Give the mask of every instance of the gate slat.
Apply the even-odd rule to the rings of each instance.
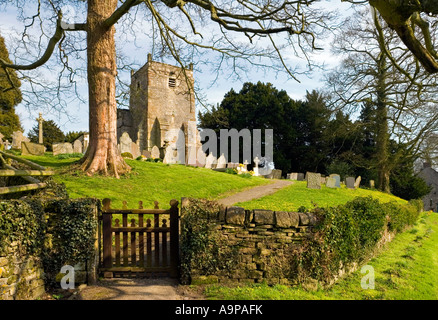
[[[139,232],[139,264],[142,268],[144,265],[144,232]],[[138,216],[139,220],[139,227],[143,228],[143,214],[139,214]]]
[[[121,239],[120,238],[120,233],[119,231],[115,231],[115,266],[120,267],[121,265],[121,260],[120,243]],[[119,227],[119,223],[120,221],[121,220],[117,219],[115,221],[115,226],[116,228]]]
[[[159,231],[155,231],[154,234],[155,234],[154,243],[154,249],[155,253],[154,258],[155,258],[154,265],[155,267],[159,267],[160,266],[159,262],[160,258],[160,233]],[[159,214],[154,214],[154,228],[159,228]]]
[[[150,231],[148,231],[147,234],[147,267],[152,267],[152,235]],[[151,226],[151,220],[149,219],[147,219],[147,227],[150,228]]]
[[[126,268],[129,264],[128,247],[128,233],[129,232],[125,231],[123,233],[123,264]],[[125,229],[127,226],[128,213],[124,213],[122,216],[122,224]]]
[[[168,267],[167,260],[167,233],[168,232],[164,231],[162,233],[162,242],[161,240],[162,246],[162,267]],[[163,223],[162,227],[165,228],[167,228],[166,221],[166,219],[163,219]]]
[[[131,266],[136,266],[136,245],[136,233],[137,232],[134,231],[130,232],[131,244]],[[131,227],[134,228],[135,228],[135,219],[132,219],[131,222]]]

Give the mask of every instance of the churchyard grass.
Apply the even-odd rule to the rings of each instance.
[[[366,273],[361,273],[361,267],[355,272],[337,281],[331,288],[312,291],[297,287],[290,287],[282,285],[269,286],[265,284],[244,285],[233,287],[214,285],[206,286],[204,292],[208,299],[243,300],[320,300],[324,299],[349,300],[438,300],[438,245],[438,213],[424,212],[415,225],[410,229],[402,233],[397,234],[393,240],[380,249],[376,256],[364,264],[373,267],[375,276],[374,289],[362,289],[361,282]]]
[[[295,211],[303,206],[307,209],[312,209],[316,205],[320,207],[325,207],[334,206],[345,203],[357,197],[362,197],[371,196],[382,202],[387,202],[394,201],[402,203],[406,203],[406,201],[397,197],[384,193],[373,190],[360,188],[356,189],[349,189],[342,185],[341,188],[328,188],[322,185],[320,189],[311,189],[306,187],[306,181],[295,181],[292,185],[280,190],[273,194],[246,202],[234,204],[247,209],[262,209],[282,211]]]
[[[133,209],[138,208],[138,201],[143,201],[144,209],[154,209],[154,201],[158,201],[161,209],[169,208],[169,200],[174,199],[180,201],[182,197],[191,197],[213,199],[217,199],[251,187],[271,183],[272,180],[256,177],[246,179],[236,175],[232,175],[203,168],[199,168],[181,165],[167,165],[162,163],[148,162],[126,159],[127,163],[133,168],[131,173],[118,179],[112,177],[96,176],[89,177],[77,170],[72,170],[69,166],[80,159],[76,158],[59,159],[47,153],[45,156],[25,156],[30,160],[42,165],[53,168],[58,174],[54,176],[55,181],[64,183],[71,198],[93,197],[98,199],[111,198],[113,208],[122,208],[122,201],[127,201],[128,208]]]

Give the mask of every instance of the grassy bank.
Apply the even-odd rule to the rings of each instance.
[[[236,204],[236,206],[240,206],[246,209],[263,209],[283,211],[290,211],[297,210],[302,206],[311,209],[316,205],[319,207],[328,207],[343,204],[357,197],[364,197],[371,196],[381,202],[386,202],[395,201],[401,203],[406,203],[406,201],[392,195],[369,189],[349,189],[344,186],[340,188],[328,188],[324,185],[319,189],[310,189],[306,187],[306,181],[295,181],[293,184],[271,195],[250,201]]]
[[[125,160],[132,167],[132,171],[119,179],[97,175],[90,177],[78,171],[71,170],[69,166],[79,160],[79,158],[70,158],[62,159],[48,154],[44,156],[26,156],[25,158],[47,167],[53,168],[58,174],[53,178],[58,182],[64,182],[71,198],[94,197],[101,199],[109,197],[112,201],[112,207],[121,208],[123,200],[127,201],[129,208],[136,208],[139,200],[143,201],[144,208],[154,208],[154,201],[160,202],[160,208],[167,208],[171,199],[176,199],[180,201],[181,197],[189,197],[213,199],[217,199],[251,187],[271,183],[272,181],[258,177],[243,178],[237,175],[233,175],[208,169],[181,165],[167,165],[162,163],[148,162],[133,160]]]

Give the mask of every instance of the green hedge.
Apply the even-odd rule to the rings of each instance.
[[[374,253],[376,246],[383,236],[385,230],[392,232],[401,232],[407,227],[414,224],[418,218],[422,208],[415,202],[404,205],[396,203],[382,203],[371,197],[359,197],[343,205],[327,208],[318,208],[313,211],[320,216],[320,223],[316,225],[309,235],[298,248],[294,247],[291,251],[293,273],[301,283],[311,278],[324,282],[336,276],[342,268],[356,263],[360,263],[366,260]]]

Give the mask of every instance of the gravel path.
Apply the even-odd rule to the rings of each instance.
[[[259,186],[240,192],[226,198],[220,199],[219,198],[218,202],[223,205],[229,207],[236,203],[249,201],[253,199],[259,198],[276,192],[281,189],[293,183],[293,180],[275,180],[275,182],[271,184]]]
[[[184,286],[179,286],[177,280],[168,278],[158,278],[154,279],[142,278],[135,278],[131,279],[123,278],[101,279],[96,285],[88,286],[79,291],[70,298],[72,300],[202,300],[203,296],[194,292],[193,290],[185,290]]]

